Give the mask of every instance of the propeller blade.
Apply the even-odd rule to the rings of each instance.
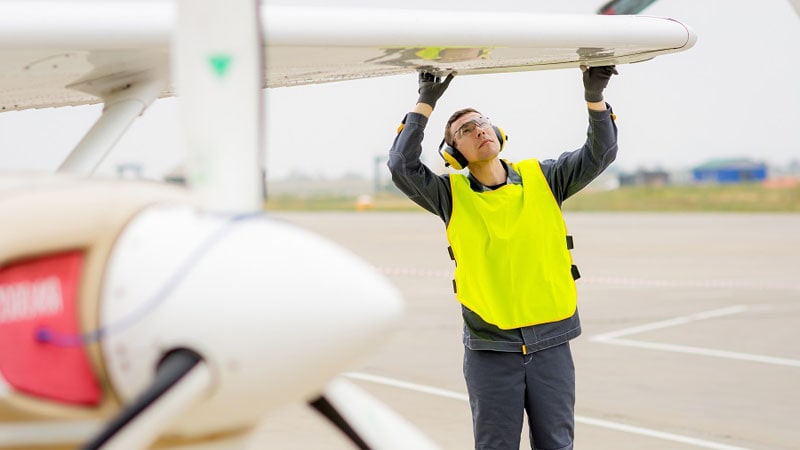
[[[158,438],[161,431],[167,427],[172,419],[181,413],[199,397],[207,393],[211,385],[211,376],[209,368],[196,353],[185,349],[180,349],[168,353],[159,365],[153,382],[136,400],[126,405],[119,414],[106,424],[99,434],[85,445],[82,450],[126,450],[146,448]]]
[[[405,419],[355,385],[341,378],[337,378],[328,384],[321,396],[308,403],[315,409],[328,419],[362,450],[403,450],[407,449],[424,450],[434,450],[440,448]]]
[[[361,450],[370,450],[370,448],[357,432],[351,427],[345,418],[341,416],[334,406],[323,396],[322,395],[308,404],[332,423],[341,431]]]

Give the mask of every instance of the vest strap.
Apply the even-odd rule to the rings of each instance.
[[[566,236],[567,249],[570,250],[574,249],[574,243],[573,236],[569,235]]]
[[[581,276],[577,266],[573,264],[571,267],[571,272],[573,279],[574,280],[578,280]]]

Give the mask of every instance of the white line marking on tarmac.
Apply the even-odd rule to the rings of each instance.
[[[677,345],[657,343],[627,339],[610,339],[600,342],[617,345],[647,349],[689,354],[738,360],[793,367],[800,367],[800,360],[795,360],[754,354],[750,354],[696,347]]]
[[[743,312],[747,309],[746,306],[738,305],[715,310],[708,311],[686,316],[682,316],[671,319],[640,325],[598,335],[591,338],[592,341],[606,341],[624,336],[671,327],[674,326],[687,324],[692,322],[731,315]]]
[[[748,449],[680,435],[599,419],[576,415],[574,420],[578,423],[654,438],[681,443],[697,447],[719,450],[750,450]],[[349,378],[404,389],[462,401],[468,401],[468,395],[461,393],[391,378],[363,373],[349,372],[343,375]]]
[[[390,378],[363,373],[351,372],[343,374],[350,378],[399,388],[414,391],[457,400],[468,401],[468,395],[466,394],[433,387],[404,381]]]
[[[665,432],[613,422],[582,416],[576,416],[576,422],[619,431],[676,442],[682,443],[698,447],[720,450],[747,450],[745,448],[718,443]]]
[[[746,306],[738,305],[729,307],[661,321],[636,326],[594,336],[589,340],[596,342],[639,348],[722,358],[793,367],[800,367],[800,360],[745,353],[688,346],[658,343],[631,339],[620,339],[621,337],[686,324],[693,322],[721,317],[736,314],[747,310]]]

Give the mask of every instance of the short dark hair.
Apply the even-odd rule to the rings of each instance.
[[[462,116],[469,113],[473,112],[481,114],[480,112],[473,108],[469,107],[467,108],[461,109],[453,113],[448,120],[445,127],[445,131],[444,138],[446,143],[451,146],[454,146],[452,134],[450,130],[451,125]]]

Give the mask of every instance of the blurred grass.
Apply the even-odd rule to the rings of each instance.
[[[564,211],[645,211],[686,212],[800,212],[800,186],[774,187],[753,183],[754,184],[665,186],[651,187],[647,186],[629,187],[605,191],[584,190],[567,200],[563,206]],[[267,210],[363,210],[392,211],[423,210],[401,194],[388,192],[371,195],[371,203],[367,203],[355,196],[331,194],[305,196],[284,194],[270,197],[265,205]]]
[[[582,191],[566,201],[563,210],[568,211],[635,211],[704,212],[708,211],[723,212],[800,212],[800,186],[788,187],[771,187],[756,183],[730,185],[695,185],[648,187],[649,186],[627,187],[609,191]]]

